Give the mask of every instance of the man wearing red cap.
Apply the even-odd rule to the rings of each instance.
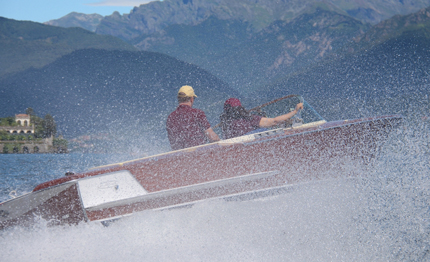
[[[203,110],[192,108],[196,96],[192,87],[187,85],[181,87],[178,93],[178,99],[179,105],[176,110],[171,113],[167,118],[166,127],[172,150],[176,150],[201,145],[210,142],[214,142],[220,140],[217,134],[212,129]]]
[[[256,115],[251,115],[241,104],[240,100],[236,98],[230,98],[224,102],[224,113],[220,116],[222,127],[224,139],[227,139],[235,137],[244,135],[260,128],[265,128],[275,126],[289,119],[295,115],[300,109],[303,109],[303,104],[301,103],[297,104],[295,110],[286,114],[273,118],[269,118]]]

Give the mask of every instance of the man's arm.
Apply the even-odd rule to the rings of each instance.
[[[210,128],[205,131],[205,134],[210,141],[211,142],[221,141],[220,140],[220,139],[218,135],[214,132],[212,128]]]

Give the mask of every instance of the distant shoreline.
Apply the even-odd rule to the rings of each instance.
[[[46,138],[39,141],[0,141],[0,154],[35,154],[56,153],[68,153],[67,149],[60,147],[53,147],[53,137],[49,137],[51,138]]]

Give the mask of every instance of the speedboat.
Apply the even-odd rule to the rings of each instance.
[[[263,196],[294,184],[326,179],[346,174],[342,172],[326,172],[340,167],[344,162],[353,163],[353,166],[369,166],[377,156],[392,130],[398,128],[402,121],[402,115],[392,115],[326,122],[301,96],[291,95],[270,102],[250,110],[251,112],[269,117],[273,117],[293,110],[298,102],[304,102],[304,107],[291,121],[272,129],[203,145],[109,165],[97,167],[81,173],[68,173],[63,177],[37,185],[33,191],[0,204],[0,229],[16,226],[30,226],[38,219],[45,219],[49,225],[70,225],[93,221],[108,222],[146,210],[166,209],[189,206],[199,201],[217,198],[228,198],[255,195]],[[353,175],[353,169],[349,169],[346,175]]]

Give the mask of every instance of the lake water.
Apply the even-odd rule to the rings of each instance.
[[[21,228],[0,232],[0,261],[430,261],[430,184],[429,123],[424,121],[406,124],[391,136],[382,153],[371,168],[351,167],[361,172],[360,177],[323,181],[293,186],[287,194],[249,201],[234,201],[212,200],[196,204],[192,208],[163,211],[147,211],[125,218],[105,227],[98,223],[84,223],[76,226],[46,227],[44,220],[32,228]],[[66,171],[81,171],[91,167],[131,159],[128,155],[71,154],[67,155],[0,155],[0,201],[8,200],[15,191],[18,195],[31,191],[38,183],[63,176]]]

